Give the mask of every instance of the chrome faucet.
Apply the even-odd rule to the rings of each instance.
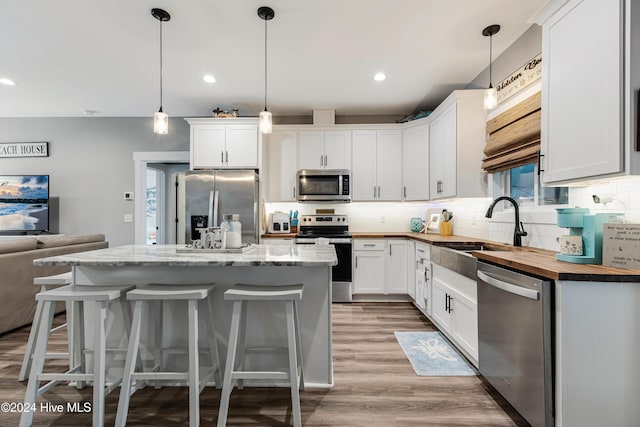
[[[527,236],[527,232],[524,231],[522,222],[520,222],[519,209],[518,203],[513,198],[506,196],[502,196],[497,198],[492,202],[487,211],[485,217],[490,219],[492,216],[494,207],[499,201],[504,200],[508,201],[514,206],[515,212],[515,225],[513,243],[514,246],[522,246],[521,239],[522,236]]]

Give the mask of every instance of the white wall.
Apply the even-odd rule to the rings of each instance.
[[[123,192],[134,191],[134,172],[133,151],[189,151],[189,126],[182,118],[170,118],[170,134],[161,136],[153,133],[151,118],[91,118],[0,118],[0,142],[48,141],[50,156],[42,158],[0,158],[0,174],[50,174],[50,196],[59,198],[59,233],[71,234],[104,233],[111,246],[134,243],[133,223],[123,223],[124,214],[134,214],[133,202],[125,202]]]

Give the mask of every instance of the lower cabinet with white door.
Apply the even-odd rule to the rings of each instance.
[[[354,239],[353,243],[354,271],[353,269],[354,294],[391,295],[389,294],[406,295],[408,287],[407,282],[408,275],[407,266],[407,241],[403,239]]]
[[[477,302],[476,282],[471,279],[432,262],[432,281],[431,285],[432,307],[431,318],[441,330],[446,335],[477,365],[478,357],[478,335]]]

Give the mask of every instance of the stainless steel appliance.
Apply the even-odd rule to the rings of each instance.
[[[351,178],[349,170],[339,169],[304,169],[297,172],[296,188],[297,200],[301,202],[311,201],[351,202]]]
[[[204,171],[186,171],[185,176],[185,244],[200,238],[198,228],[220,226],[224,214],[239,214],[242,227],[242,243],[257,243],[259,234],[258,208],[259,194],[259,185],[258,174],[253,170],[208,170]]]
[[[301,215],[299,222],[299,231],[295,240],[295,244],[320,244],[325,243],[334,245],[338,260],[338,264],[332,268],[332,302],[352,302],[352,238],[348,230],[348,219],[346,215],[319,215]]]
[[[552,346],[552,328],[550,282],[478,261],[477,266],[478,327],[479,349],[479,371],[515,409],[533,426],[554,426]]]

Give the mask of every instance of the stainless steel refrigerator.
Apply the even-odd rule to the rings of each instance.
[[[239,214],[242,227],[242,240],[243,244],[258,242],[259,230],[259,176],[254,170],[208,170],[206,171],[186,171],[185,176],[185,242],[190,243],[194,240],[200,238],[197,228],[221,226],[224,214]]]

